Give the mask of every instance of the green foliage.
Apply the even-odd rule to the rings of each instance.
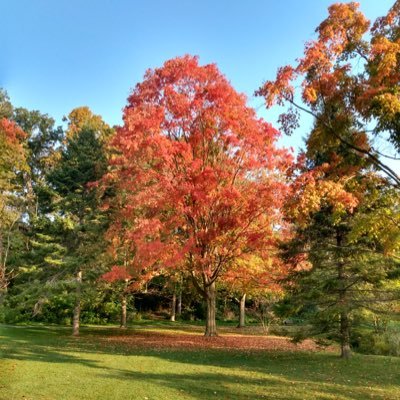
[[[392,356],[400,356],[400,331],[392,329],[382,333],[368,332],[358,332],[358,336],[354,340],[353,344],[357,350],[361,353],[370,354]]]
[[[379,252],[379,243],[364,235],[355,241],[354,236],[350,236],[352,219],[344,220],[339,227],[330,225],[324,215],[325,210],[314,216],[313,224],[302,230],[286,250],[288,256],[301,253],[307,245],[308,257],[311,263],[311,268],[299,271],[293,270],[288,279],[288,283],[291,287],[289,296],[278,308],[282,317],[297,316],[305,321],[306,326],[303,330],[299,330],[296,335],[297,340],[312,336],[320,339],[341,340],[340,327],[340,321],[343,311],[348,315],[350,326],[357,326],[358,322],[357,315],[363,311],[367,311],[374,315],[384,314],[390,316],[391,305],[398,304],[399,294],[398,278],[399,264],[396,259]],[[341,238],[340,246],[337,241],[339,234]]]
[[[5,118],[9,119],[12,118],[13,112],[13,107],[9,97],[6,91],[2,88],[0,88],[0,120],[1,118]]]
[[[55,128],[53,119],[45,114],[20,108],[14,108],[5,92],[0,91],[0,115],[9,118],[15,126],[24,131],[23,144],[27,167],[14,179],[18,187],[17,198],[22,208],[16,215],[20,218],[12,231],[12,235],[8,235],[8,271],[14,271],[3,306],[2,319],[11,322],[21,321],[30,319],[58,323],[69,323],[75,299],[74,293],[76,286],[74,275],[79,268],[86,271],[82,291],[90,290],[98,276],[103,272],[107,261],[104,255],[105,242],[102,238],[107,225],[107,215],[99,210],[100,198],[96,189],[89,184],[101,178],[106,169],[105,141],[113,131],[98,116],[93,120],[84,121],[75,126],[74,135],[69,136],[64,142],[64,133],[61,127]],[[86,320],[103,322],[109,317],[102,312],[95,311],[100,305],[90,297],[88,315],[83,315]],[[4,164],[6,173],[10,174],[15,168]]]

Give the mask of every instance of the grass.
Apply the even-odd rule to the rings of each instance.
[[[356,355],[348,362],[339,359],[336,354],[329,352],[304,352],[257,351],[208,349],[154,348],[133,347],[117,340],[108,342],[101,339],[108,335],[119,336],[118,329],[95,327],[83,328],[81,338],[71,338],[69,328],[36,326],[0,326],[0,400],[26,399],[61,400],[92,399],[141,399],[145,400],[222,399],[238,400],[251,399],[301,400],[318,399],[352,400],[379,399],[393,400],[400,399],[400,358]],[[192,334],[200,333],[200,328],[178,324],[160,323],[149,326],[141,324],[137,331],[130,329],[123,333],[130,336],[141,330],[150,330],[154,332],[173,334],[188,331]],[[232,328],[224,327],[224,334],[235,333]]]

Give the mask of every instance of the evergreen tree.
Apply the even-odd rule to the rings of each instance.
[[[350,355],[351,333],[355,321],[362,311],[369,310],[378,313],[384,311],[379,305],[400,300],[400,292],[390,280],[397,280],[400,265],[397,260],[399,241],[398,207],[399,193],[386,180],[371,171],[368,159],[361,157],[346,146],[334,142],[320,141],[324,127],[317,122],[307,141],[306,161],[293,183],[292,195],[287,204],[287,215],[294,224],[294,239],[287,245],[286,256],[293,269],[288,284],[292,312],[300,313],[307,318],[310,329],[302,331],[300,335],[326,337],[339,340],[341,347],[341,356],[347,359]],[[353,121],[350,115],[348,120],[337,128],[349,143],[352,139]],[[372,223],[380,214],[380,222]],[[382,228],[382,221],[386,226],[386,234]],[[388,191],[392,194],[390,203],[388,199]],[[325,109],[321,107],[319,112],[324,113]]]
[[[80,317],[83,273],[85,272],[85,279],[89,281],[101,272],[100,267],[105,247],[105,242],[102,238],[107,224],[107,215],[99,209],[100,203],[99,191],[93,184],[101,178],[106,171],[107,163],[105,152],[105,142],[101,140],[97,132],[90,127],[85,127],[68,137],[59,161],[55,169],[49,174],[48,179],[54,193],[53,205],[55,214],[63,220],[62,228],[58,235],[59,241],[65,246],[66,252],[63,268],[65,278],[71,279],[75,275],[75,303],[73,317],[73,335],[79,334],[79,323]]]

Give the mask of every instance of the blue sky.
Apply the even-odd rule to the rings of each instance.
[[[200,0],[196,1],[172,0],[133,1],[125,0],[0,0],[0,12],[2,19],[0,26],[0,86],[7,90],[14,105],[42,111],[52,116],[60,123],[63,116],[77,106],[86,105],[112,125],[121,123],[122,109],[131,88],[141,80],[146,69],[160,66],[165,60],[184,54],[199,54],[201,63],[215,62],[237,90],[248,95],[250,105],[257,108],[260,114],[274,124],[278,111],[265,112],[261,98],[253,98],[253,93],[265,80],[273,78],[277,67],[291,62],[302,54],[304,43],[314,36],[314,28],[327,16],[327,8],[333,0]],[[385,14],[395,0],[361,0],[361,8],[370,20]],[[286,138],[283,143],[297,148],[307,128],[307,120],[303,127],[293,138]]]

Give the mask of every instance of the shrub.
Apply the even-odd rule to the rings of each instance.
[[[396,356],[400,356],[400,330],[390,329],[383,333],[374,333],[372,332],[361,335],[358,339],[358,343],[356,343],[356,350],[362,353],[366,354],[385,355]]]

